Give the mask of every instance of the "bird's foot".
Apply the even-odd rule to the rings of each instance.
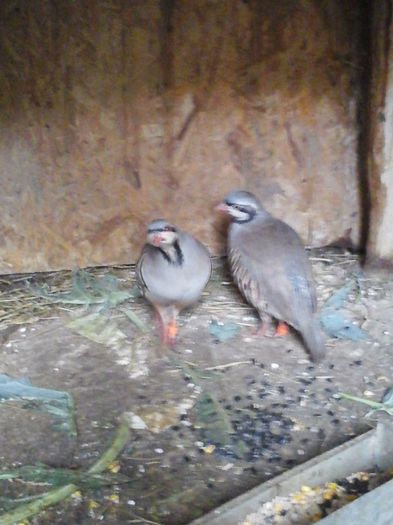
[[[262,336],[267,335],[267,333],[269,329],[269,324],[264,322],[261,322],[255,330],[253,330],[253,335],[256,336]]]
[[[275,335],[276,336],[287,336],[289,333],[289,328],[287,324],[285,322],[279,321],[276,328]]]
[[[176,340],[178,332],[178,326],[176,322],[174,321],[170,321],[164,328],[162,342],[166,345],[172,347],[175,345]]]
[[[275,334],[274,333],[272,319],[268,318],[261,320],[258,327],[253,331],[253,335],[256,336],[265,336],[270,337]]]

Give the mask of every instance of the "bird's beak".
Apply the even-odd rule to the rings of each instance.
[[[152,240],[152,244],[155,246],[160,246],[162,239],[163,238],[159,235],[154,235]]]
[[[215,211],[224,212],[224,213],[228,213],[228,206],[223,202],[222,202],[215,206]]]

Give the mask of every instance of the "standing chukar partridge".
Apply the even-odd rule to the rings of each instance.
[[[165,345],[173,346],[178,332],[177,317],[180,311],[198,301],[211,275],[211,260],[208,250],[196,239],[165,220],[159,219],[153,221],[148,225],[147,234],[147,241],[142,250],[136,269],[137,282],[145,297],[155,308],[159,320],[161,335],[161,342]]]
[[[313,361],[320,361],[326,353],[317,313],[316,293],[310,263],[307,257],[304,246],[298,234],[286,223],[275,218],[263,208],[258,199],[251,193],[244,191],[233,191],[217,206],[218,210],[225,211],[231,218],[228,240],[228,255],[233,277],[238,287],[249,303],[256,307],[264,327],[269,317],[279,321],[277,333],[284,333],[285,325],[282,321],[289,324],[300,333]]]

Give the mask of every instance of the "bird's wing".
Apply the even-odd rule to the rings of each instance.
[[[298,319],[305,311],[314,311],[315,305],[315,293],[310,276],[309,263],[302,244],[297,234],[288,226],[280,221],[273,219],[265,224],[246,229],[238,233],[230,247],[230,257],[235,279],[247,299],[260,311],[266,311],[272,315],[288,322],[296,328],[299,324]]]
[[[140,256],[137,262],[135,272],[137,285],[140,290],[144,294],[148,289],[144,275],[144,268],[146,261],[153,256],[152,248],[149,244],[145,244],[143,248]]]

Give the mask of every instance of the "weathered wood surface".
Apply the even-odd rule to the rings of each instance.
[[[369,263],[378,265],[387,263],[391,268],[393,260],[393,0],[382,0],[378,3],[373,3],[371,34],[371,59],[372,68],[369,86],[369,96],[367,148],[369,196],[368,203],[369,211],[368,215],[369,225],[367,244],[367,258]]]
[[[136,261],[146,222],[162,215],[194,233],[216,253],[223,253],[222,224],[211,208],[229,189],[246,188],[256,192],[271,211],[291,223],[310,245],[323,245],[341,238],[357,246],[359,239],[359,195],[357,165],[357,114],[362,53],[363,2],[355,0],[265,0],[111,0],[42,0],[38,1],[2,0],[0,7],[0,233],[0,272],[20,272]]]

